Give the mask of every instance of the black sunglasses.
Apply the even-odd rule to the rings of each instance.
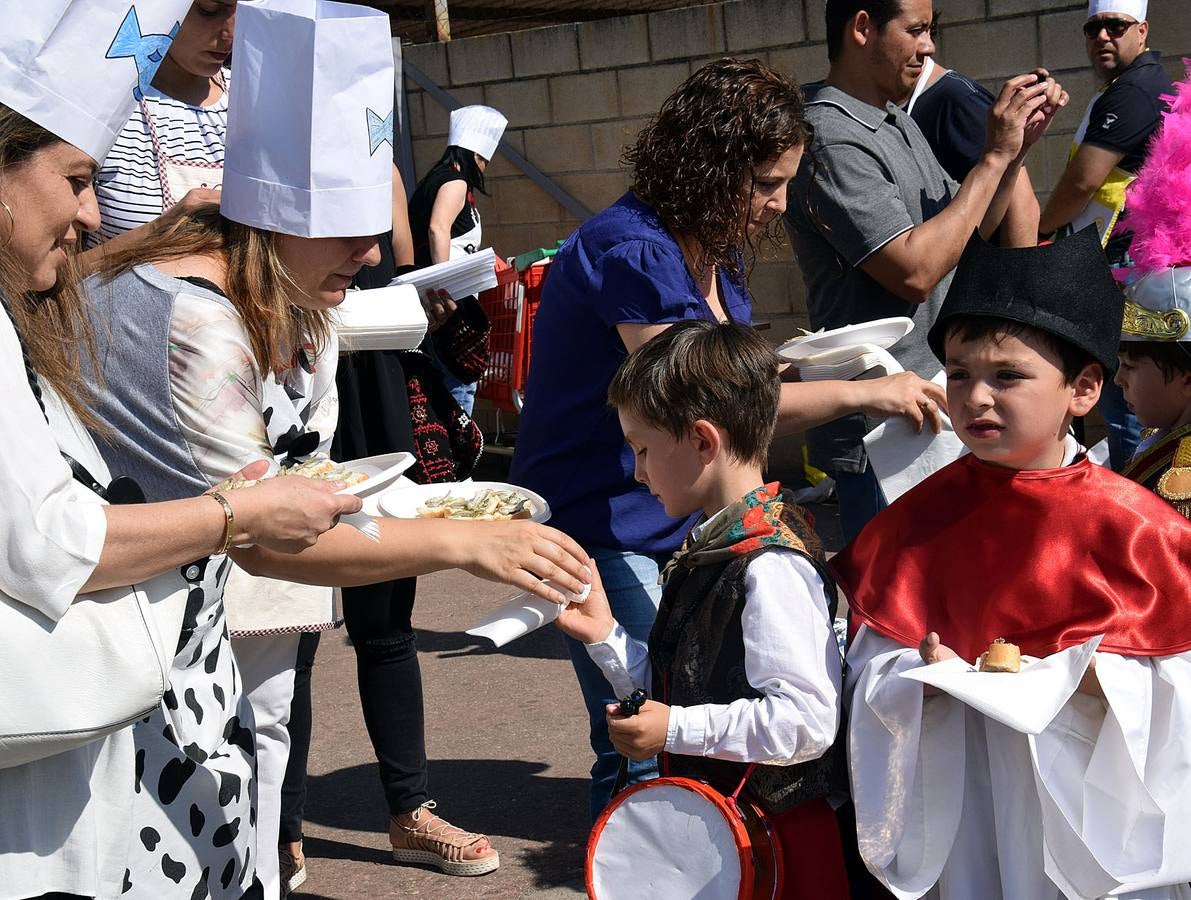
[[[1102,18],[1104,19],[1089,20],[1083,26],[1083,32],[1088,39],[1095,39],[1099,35],[1101,30],[1105,30],[1111,39],[1121,38],[1130,28],[1141,23],[1118,18]]]

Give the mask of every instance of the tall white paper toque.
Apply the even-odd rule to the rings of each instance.
[[[4,3],[0,33],[0,102],[100,161],[104,160],[144,88],[148,86],[190,4],[188,0],[44,0]]]
[[[392,126],[394,102],[394,68],[388,15],[370,8],[327,0],[255,0],[238,4],[221,208],[227,218],[263,229],[307,237],[344,237],[382,234],[392,228]]]

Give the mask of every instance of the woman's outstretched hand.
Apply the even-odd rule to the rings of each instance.
[[[577,596],[592,582],[594,565],[584,550],[570,537],[557,530],[530,521],[508,521],[504,522],[461,522],[458,568],[487,580],[509,584],[554,603],[567,604],[572,599],[544,582],[549,581]]]

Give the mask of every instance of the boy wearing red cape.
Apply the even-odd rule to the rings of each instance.
[[[1090,462],[1068,431],[1071,419],[1094,408],[1104,378],[1115,370],[1123,303],[1092,229],[1046,247],[1001,250],[972,239],[928,340],[947,369],[949,409],[956,431],[972,453],[932,475],[881,513],[831,565],[850,602],[855,632],[848,652],[849,754],[860,850],[870,871],[898,898],[1045,900],[1115,896],[1144,900],[1191,898],[1191,524],[1150,491]],[[1018,672],[975,671],[977,660],[997,638],[1019,646],[1024,659]]]

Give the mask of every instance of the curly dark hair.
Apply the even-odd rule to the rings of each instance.
[[[755,257],[755,245],[746,228],[750,200],[740,190],[759,165],[795,147],[809,148],[813,129],[804,117],[804,99],[800,86],[760,61],[727,58],[712,62],[695,72],[665,100],[656,118],[641,131],[635,144],[625,150],[621,163],[633,170],[632,190],[640,200],[652,207],[668,229],[695,237],[702,251],[696,267],[700,272],[713,265],[737,279],[743,276]],[[780,226],[768,228],[765,237],[774,242],[781,241]]]

